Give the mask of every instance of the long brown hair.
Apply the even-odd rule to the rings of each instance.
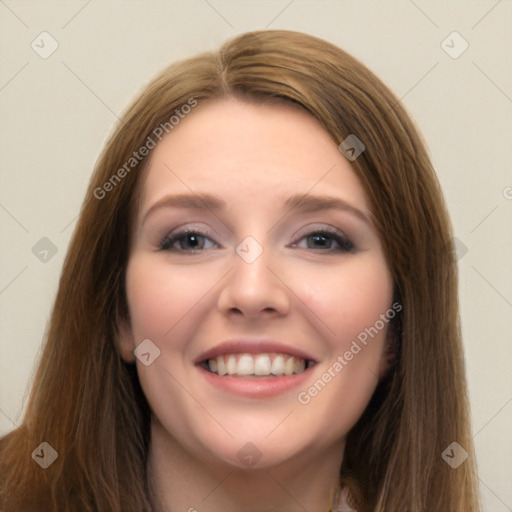
[[[301,107],[320,121],[337,145],[352,133],[365,144],[365,151],[351,163],[366,192],[395,286],[395,295],[403,306],[399,329],[399,355],[393,372],[379,384],[364,414],[349,434],[340,479],[351,491],[353,504],[362,512],[475,512],[480,509],[458,314],[457,277],[450,224],[440,188],[423,143],[400,102],[365,66],[336,46],[315,37],[289,31],[260,31],[239,35],[214,53],[208,53],[174,64],[154,79],[128,110],[108,142],[94,172],[66,258],[25,417],[20,427],[1,439],[0,510],[5,511],[139,512],[151,510],[146,474],[146,462],[149,440],[149,407],[139,385],[134,365],[124,364],[117,349],[118,324],[128,315],[124,284],[131,230],[146,157],[123,174],[121,181],[111,179],[158,128],[187,103],[231,96],[254,102],[284,101]],[[45,470],[35,463],[30,453],[44,441],[57,451],[58,459]],[[455,469],[442,458],[442,453],[454,441],[468,452],[468,459]]]

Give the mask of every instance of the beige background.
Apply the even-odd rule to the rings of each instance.
[[[17,426],[25,405],[26,394],[56,289],[59,272],[93,166],[117,118],[144,84],[168,63],[203,50],[212,49],[239,32],[267,28],[293,29],[320,36],[346,49],[369,66],[395,91],[423,131],[446,196],[460,248],[460,298],[475,440],[485,511],[496,512],[512,511],[511,464],[512,416],[511,337],[512,299],[511,258],[512,236],[512,67],[512,1],[422,1],[278,0],[86,1],[46,1],[0,0],[0,37],[2,65],[0,70],[1,166],[0,227],[1,231],[0,290],[2,317],[0,328],[0,435]],[[470,44],[464,53],[454,60],[442,49],[441,42],[455,30]],[[56,51],[44,60],[31,47],[32,40],[41,47],[39,34],[45,30],[59,43]],[[43,236],[51,240],[58,252],[43,263],[31,250]],[[453,37],[447,40],[455,52],[462,47]],[[43,48],[51,48],[48,38]]]

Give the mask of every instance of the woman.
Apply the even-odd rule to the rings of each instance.
[[[24,422],[1,442],[1,511],[77,511],[356,510],[360,512],[478,511],[479,501],[458,317],[456,274],[449,220],[436,177],[416,129],[393,94],[361,63],[331,44],[308,35],[285,31],[263,31],[240,35],[219,50],[172,65],[156,78],[133,104],[108,143],[94,173],[63,270],[44,348]]]

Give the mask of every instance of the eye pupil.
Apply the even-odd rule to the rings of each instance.
[[[315,234],[317,235],[311,235],[311,239],[313,239],[315,243],[319,244],[318,243],[319,241],[321,246],[325,246],[328,245],[328,237],[324,236],[326,235],[319,234]]]
[[[203,238],[202,236],[194,233],[187,233],[182,236],[180,240],[179,239],[181,249],[201,249],[200,239]]]

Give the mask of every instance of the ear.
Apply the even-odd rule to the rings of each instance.
[[[117,343],[118,349],[122,358],[124,362],[129,363],[134,363],[135,361],[134,349],[136,348],[131,327],[130,322],[128,318],[122,318],[118,320],[118,330]]]

